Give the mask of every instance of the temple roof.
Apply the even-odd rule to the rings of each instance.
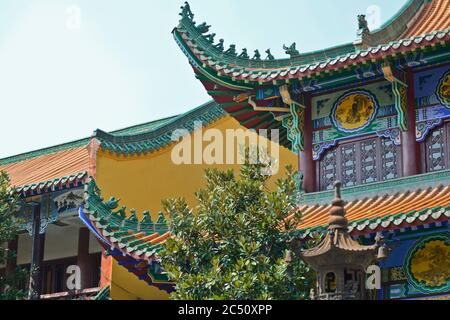
[[[147,211],[142,214],[143,219],[139,219],[133,209],[129,210],[131,214],[127,214],[125,206],[119,209],[119,201],[113,197],[106,201],[101,197],[101,191],[92,179],[85,187],[85,205],[80,210],[79,215],[81,219],[95,236],[98,238],[101,244],[116,260],[130,272],[134,273],[140,279],[145,281],[150,285],[156,286],[162,290],[170,291],[174,288],[168,281],[167,276],[163,273],[158,272],[155,267],[157,258],[155,254],[161,249],[162,245],[171,235],[164,217],[161,213],[157,221],[152,221],[150,214]]]
[[[183,8],[182,17],[178,26],[173,32],[175,39],[194,67],[202,74],[211,80],[230,89],[245,90],[254,88],[253,83],[259,84],[270,83],[276,80],[286,80],[309,76],[325,71],[336,70],[352,64],[388,57],[393,54],[406,53],[421,47],[433,45],[450,40],[450,17],[449,2],[445,0],[410,0],[395,16],[380,28],[371,32],[366,26],[360,26],[361,38],[355,42],[307,53],[299,53],[295,45],[284,49],[291,54],[291,58],[279,59],[269,58],[263,61],[259,55],[252,58],[246,51],[239,55],[232,46],[231,50],[224,51],[223,43],[213,44],[215,34],[203,35],[208,32],[210,27],[205,23],[198,25],[193,21],[193,16],[187,3]]]
[[[450,170],[440,172],[415,176],[350,188],[343,189],[343,197],[346,201],[345,208],[349,232],[354,236],[372,234],[384,230],[394,230],[444,222],[450,220]],[[303,231],[301,235],[305,237],[314,232],[322,232],[326,230],[331,206],[329,203],[332,195],[329,191],[309,195],[305,195],[303,201],[304,205],[299,208],[303,216],[302,220],[298,228]]]
[[[377,30],[370,31],[364,16],[359,16],[357,38],[354,42],[308,53],[299,53],[294,42],[290,47],[283,47],[291,58],[275,59],[268,50],[266,59],[258,50],[253,54],[245,48],[239,55],[234,44],[225,49],[223,39],[217,40],[206,23],[197,24],[194,20],[194,15],[186,2],[182,8],[181,19],[178,26],[172,32],[175,40],[193,68],[196,78],[201,81],[207,92],[223,109],[237,120],[246,128],[258,130],[267,129],[279,129],[279,143],[287,148],[292,147],[292,138],[282,121],[291,111],[286,98],[280,93],[282,86],[293,98],[289,100],[304,106],[308,105],[308,99],[312,94],[385,79],[383,65],[387,63],[394,65],[396,69],[417,68],[430,64],[438,64],[448,61],[448,44],[450,40],[450,19],[449,2],[444,0],[409,0],[395,16]]]
[[[121,129],[108,133],[101,130],[96,130],[93,136],[59,145],[0,159],[0,170],[6,171],[10,176],[12,185],[16,187],[19,191],[27,194],[43,192],[58,189],[64,185],[71,184],[76,186],[88,175],[89,167],[89,144],[94,138],[99,144],[100,148],[118,154],[130,155],[154,152],[173,143],[171,139],[173,131],[177,129],[185,129],[190,133],[194,128],[194,123],[199,120],[203,125],[207,125],[227,114],[214,102],[209,102],[183,114]]]
[[[416,14],[411,23],[407,23],[407,27],[404,33],[399,37],[406,38],[428,34],[436,30],[444,30],[450,28],[450,2],[447,0],[435,0],[433,1],[425,1],[421,9]]]
[[[107,133],[101,130],[97,130],[93,136],[100,141],[100,146],[103,150],[107,150],[113,153],[128,155],[137,154],[144,154],[154,152],[174,143],[172,140],[172,135],[174,131],[183,129],[190,133],[195,129],[195,123],[200,121],[204,127],[219,119],[227,115],[217,103],[210,101],[196,108],[178,116],[167,119],[160,125],[154,127],[150,130],[134,131],[133,134],[123,134],[123,132],[115,133]]]
[[[2,165],[0,164],[0,171],[6,171],[9,175],[11,179],[11,185],[16,187],[17,191],[27,193],[39,190],[53,190],[58,189],[62,186],[68,184],[78,185],[79,181],[85,178],[89,165],[88,151],[87,146],[73,146],[64,150],[48,153],[42,152],[42,155],[28,158],[24,156],[25,160],[10,163]]]

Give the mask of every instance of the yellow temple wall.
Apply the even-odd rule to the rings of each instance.
[[[142,212],[147,210],[151,212],[153,220],[155,219],[159,211],[163,211],[161,201],[168,198],[185,198],[191,206],[195,206],[196,202],[194,193],[205,186],[204,173],[205,168],[218,168],[222,170],[232,168],[235,172],[239,172],[239,165],[211,165],[201,164],[177,165],[173,163],[171,156],[175,143],[159,151],[148,155],[134,156],[118,156],[100,150],[97,156],[97,163],[96,180],[105,199],[114,196],[121,199],[120,205],[125,205],[128,209],[135,208],[139,218]],[[148,285],[119,265],[114,260],[112,270],[111,299],[165,299],[169,297],[166,293]],[[291,164],[296,171],[297,167],[297,156],[289,150],[279,146],[279,173],[269,178],[269,188],[274,188],[276,180],[284,176],[286,164]],[[229,116],[227,116],[202,129],[204,134],[206,129],[218,129],[225,135],[225,129],[244,129],[237,121]],[[190,137],[192,148],[194,148],[194,139],[192,134]],[[210,143],[203,143],[204,148]]]

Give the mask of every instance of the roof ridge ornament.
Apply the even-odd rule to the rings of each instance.
[[[261,55],[258,49],[257,48],[254,52],[254,55],[252,59],[253,60],[257,61],[261,61]]]
[[[236,47],[236,45],[234,44],[230,44],[229,50],[228,48],[224,53],[235,57],[237,56]]]
[[[367,18],[366,20],[366,15],[362,14],[357,16],[358,20],[358,35],[359,35],[365,32],[369,32],[370,31],[368,25]]]
[[[266,60],[270,60],[269,61],[275,60],[275,58],[272,54],[270,49],[268,49],[264,52],[267,54]]]
[[[243,47],[242,52],[238,57],[242,59],[249,59],[249,56],[246,48],[244,48]]]
[[[283,49],[285,50],[286,54],[290,55],[291,59],[292,58],[296,57],[300,55],[300,53],[296,48],[296,42],[294,42],[288,47],[285,45],[283,45]]]
[[[225,51],[224,50],[224,39],[220,39],[219,41],[220,42],[212,46],[221,52]]]
[[[189,3],[186,0],[184,4],[184,5],[179,8],[183,11],[179,14],[182,18],[186,18],[192,21],[193,21],[194,17],[194,15],[191,10],[190,7]]]
[[[209,34],[205,36],[204,35],[205,40],[212,44],[214,43],[214,39],[216,35],[216,33],[213,33]]]
[[[195,27],[200,34],[204,34],[208,32],[211,27],[209,24],[208,26],[206,22],[204,22]]]

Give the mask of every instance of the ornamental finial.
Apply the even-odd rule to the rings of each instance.
[[[337,199],[341,200],[341,189],[342,185],[341,181],[338,180],[334,182],[335,194],[335,199]]]
[[[332,206],[330,210],[329,224],[328,229],[331,231],[335,229],[339,229],[346,230],[348,225],[348,221],[346,217],[345,218],[346,211],[344,206],[344,202],[341,197],[341,188],[342,184],[339,180],[334,183],[335,193],[335,198],[332,202]]]
[[[191,10],[190,7],[189,3],[186,1],[182,7],[181,5],[180,9],[183,11],[180,14],[180,15],[182,18],[186,18],[192,21],[194,19],[194,15]]]

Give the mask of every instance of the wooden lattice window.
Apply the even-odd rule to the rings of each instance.
[[[318,184],[320,191],[332,189],[333,182],[340,179],[344,187],[348,187],[388,180],[397,178],[401,176],[401,154],[400,147],[395,145],[391,140],[377,137],[371,137],[363,140],[355,140],[341,143],[333,149],[329,150],[317,164],[318,178]]]
[[[446,124],[433,130],[428,136],[424,143],[422,143],[422,163],[427,172],[433,172],[443,170],[450,168],[450,162],[449,158],[450,150],[450,123],[446,123]]]
[[[320,190],[328,190],[333,189],[333,184],[336,178],[337,174],[336,158],[337,154],[336,150],[331,150],[324,155],[323,159],[319,162],[320,172],[320,183],[319,181]]]

